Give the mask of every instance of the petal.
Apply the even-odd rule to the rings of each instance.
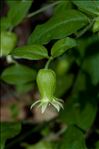
[[[44,103],[44,105],[43,103],[41,109],[42,113],[44,113],[48,105],[48,103]]]
[[[32,104],[30,108],[31,109],[37,104],[41,102],[41,100],[38,100]]]
[[[63,105],[61,105],[63,104],[57,101],[53,101],[58,104],[59,104],[59,106],[63,109],[64,109]]]
[[[50,103],[56,108],[58,112],[60,111],[60,107],[58,103],[52,102]]]
[[[62,99],[58,99],[58,101],[64,103],[64,101]]]
[[[54,97],[54,100],[59,102],[63,103],[65,102],[61,99],[57,99],[59,98]]]

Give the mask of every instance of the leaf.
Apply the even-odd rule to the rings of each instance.
[[[81,130],[74,126],[69,126],[71,127],[68,127],[64,134],[63,139],[60,143],[59,149],[87,149],[85,143],[84,136]]]
[[[84,92],[78,96],[74,98],[75,97],[72,97],[69,99],[68,100],[64,106],[64,111],[61,111],[60,116],[60,120],[61,118],[62,122],[66,123],[68,125],[74,124],[75,126],[75,124],[79,127],[85,130],[88,130],[86,129],[90,128],[94,121],[97,111],[97,105],[95,99],[95,95],[94,98],[91,94],[90,97],[87,93],[87,90],[86,93]]]
[[[80,10],[89,14],[95,15],[99,15],[99,1],[96,1],[88,0],[84,2],[83,0],[77,1],[79,0],[72,0],[72,1]]]
[[[60,39],[65,37],[74,33],[78,30],[85,26],[88,22],[88,18],[82,13],[78,11],[71,9],[68,10],[60,11],[49,20],[45,23],[41,25],[38,25],[33,32],[30,37],[28,43],[31,44],[35,43],[44,44],[48,43],[50,40],[55,39]]]
[[[73,8],[72,7],[71,2],[69,1],[65,1],[61,0],[59,4],[55,6],[54,10],[54,14],[58,15],[56,14],[59,13],[60,10],[63,11],[67,9]]]
[[[31,60],[39,60],[44,58],[48,58],[48,54],[47,50],[44,46],[40,45],[25,45],[27,46],[19,47],[17,48],[12,51],[11,54],[13,56],[17,56],[17,57]]]
[[[51,54],[54,58],[60,56],[61,55],[65,52],[67,52],[65,51],[76,46],[76,40],[75,40],[71,38],[68,37],[57,41],[53,46],[51,50]]]
[[[39,142],[33,145],[27,144],[22,145],[26,147],[26,149],[53,149],[52,143],[47,141],[39,141]]]
[[[18,64],[14,65],[13,65],[9,67],[4,70],[1,76],[2,80],[3,80],[8,83],[11,84],[16,84],[17,85],[22,84],[33,81],[34,80],[35,80],[36,75],[36,71],[26,66]]]
[[[14,1],[9,0],[7,1],[10,8],[8,12],[7,17],[10,21],[11,25],[11,27],[14,27],[20,23],[21,23],[21,21],[26,17],[26,13],[27,14],[30,7],[33,1],[32,0],[26,1],[22,1],[24,0],[18,1],[16,0]]]
[[[16,85],[16,88],[17,92],[21,93],[25,93],[31,90],[32,88],[33,90],[33,83],[29,82],[31,83],[20,84]]]
[[[0,125],[0,136],[1,134],[0,143],[0,148],[3,149],[4,149],[5,144],[6,140],[15,136],[20,132],[21,128],[21,127],[20,123],[14,123],[2,122],[1,124],[0,122],[1,127]]]
[[[22,1],[13,0],[15,1],[7,0],[8,6],[9,6],[9,10],[6,17],[2,17],[0,21],[1,22],[0,26],[2,30],[4,30],[15,27],[17,25],[22,22],[22,21],[26,16],[26,15],[28,12],[29,8],[30,8],[33,1],[33,0],[26,1],[20,0]]]

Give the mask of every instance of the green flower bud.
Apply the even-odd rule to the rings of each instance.
[[[62,106],[63,109],[62,102],[61,104],[62,100],[55,97],[54,98],[54,94],[56,86],[56,75],[54,71],[50,69],[42,69],[38,72],[37,79],[37,83],[41,98],[41,99],[36,102],[32,104],[31,109],[35,104],[40,103],[39,106],[40,108],[41,106],[42,113],[46,110],[47,106],[51,104],[52,105],[59,111]]]
[[[53,95],[55,91],[56,85],[56,76],[54,72],[55,71],[53,71],[49,69],[41,69],[38,74],[37,77],[37,83],[41,97],[41,98],[46,97],[50,97],[50,99]]]
[[[5,56],[9,54],[14,47],[15,47],[17,42],[17,38],[16,34],[11,32],[5,31],[1,31],[1,40],[0,44],[1,56]]]
[[[56,66],[56,73],[61,76],[63,75],[68,71],[69,67],[69,62],[67,60],[63,59],[61,60],[59,60]]]

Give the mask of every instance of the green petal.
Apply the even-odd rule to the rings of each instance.
[[[42,101],[39,100],[35,102],[31,105],[30,109],[31,109],[37,104]]]
[[[43,103],[41,109],[42,113],[44,113],[48,105],[48,103],[44,103],[44,105]]]
[[[64,109],[63,105],[61,105],[63,104],[57,101],[53,101],[58,104],[59,104],[59,106],[63,109]]]
[[[63,103],[65,102],[61,99],[54,97],[54,100],[59,102]]]
[[[50,103],[56,108],[58,112],[60,111],[60,107],[58,103],[52,102]]]

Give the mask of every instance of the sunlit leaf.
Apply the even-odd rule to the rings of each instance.
[[[85,26],[88,22],[88,18],[82,13],[78,11],[71,9],[67,10],[63,11],[65,12],[61,11],[63,12],[60,11],[45,23],[41,25],[38,25],[35,29],[31,35],[29,39],[29,44],[38,43],[45,44],[49,42],[50,40],[55,39],[60,39],[65,37],[74,33],[78,30]]]
[[[89,14],[99,15],[99,1],[96,1],[88,0],[84,2],[83,0],[77,1],[79,0],[72,0],[75,5],[81,10],[84,12],[87,12]]]
[[[44,58],[48,58],[48,54],[47,50],[44,46],[40,45],[27,45],[25,46],[19,47],[15,49],[11,52],[11,55],[14,56],[21,58],[32,60],[39,60]]]
[[[56,42],[53,46],[51,50],[51,54],[53,57],[57,57],[61,55],[65,52],[67,52],[65,51],[76,46],[76,40],[75,40],[71,38],[67,37],[67,38],[62,39]]]
[[[7,17],[10,21],[11,23],[11,27],[13,27],[19,24],[25,17],[28,12],[29,9],[33,1],[31,0],[28,1],[24,0],[26,1],[21,0],[19,1],[15,0],[13,1],[9,0],[7,1],[9,6],[10,7],[8,12]]]

